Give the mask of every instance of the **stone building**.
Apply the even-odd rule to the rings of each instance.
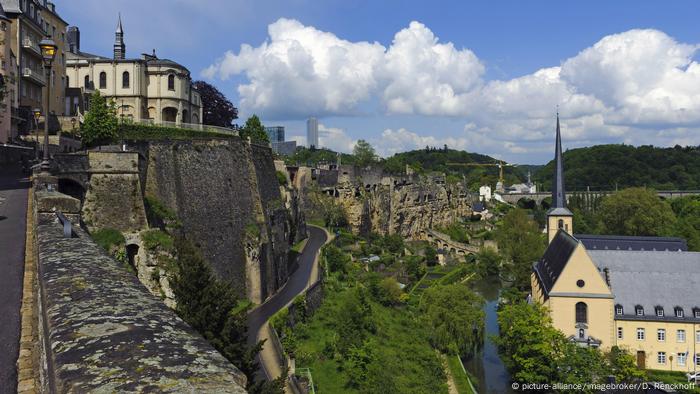
[[[75,27],[69,28],[68,41],[70,50],[67,55],[66,70],[69,92],[65,101],[66,114],[72,116],[87,109],[85,97],[95,90],[99,90],[101,94],[114,100],[117,105],[117,115],[122,118],[164,124],[201,123],[203,114],[200,94],[193,86],[189,70],[175,61],[158,58],[154,50],[152,54],[142,54],[141,59],[126,58],[126,48],[122,23],[119,17],[113,48],[113,56],[109,58],[80,51],[80,31]]]
[[[573,235],[573,215],[566,205],[566,200],[559,120],[557,118],[555,168],[552,196],[552,208],[548,211],[547,229],[549,244],[542,258],[534,264],[531,277],[532,299],[548,307],[554,326],[578,344],[606,349],[618,346],[631,352],[636,358],[638,366],[644,368],[690,372],[697,370],[700,365],[700,252],[688,252],[685,240],[678,238],[583,235]]]

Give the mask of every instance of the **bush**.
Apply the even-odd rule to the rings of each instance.
[[[85,116],[84,121],[81,126],[81,134],[83,143],[87,146],[92,146],[114,142],[118,134],[118,121],[116,115],[116,107],[112,99],[108,104],[104,97],[100,95],[99,89],[90,96],[90,109]]]
[[[160,126],[143,124],[125,123],[120,125],[118,134],[114,138],[116,141],[116,137],[123,140],[147,140],[170,139],[216,138],[233,138],[234,134],[228,134],[209,131],[204,131]]]
[[[165,251],[169,251],[173,250],[174,246],[174,242],[171,236],[164,232],[158,229],[153,229],[142,233],[141,237],[145,248],[149,250],[153,250],[160,249]]]
[[[122,233],[116,229],[110,228],[103,228],[105,229],[100,229],[92,233],[92,237],[95,242],[99,245],[106,251],[110,252],[115,247],[121,246],[125,244],[125,239]]]
[[[276,171],[276,174],[279,184],[283,186],[287,185],[287,179],[286,174],[285,174],[281,171]]]

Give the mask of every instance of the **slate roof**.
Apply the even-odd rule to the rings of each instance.
[[[542,258],[534,264],[534,269],[540,283],[544,289],[545,293],[549,293],[557,279],[560,275],[578,243],[576,239],[564,231],[559,230],[552,241],[548,246]]]
[[[474,203],[472,208],[474,212],[482,212],[486,209],[484,204],[480,202],[476,202],[478,203]]]
[[[575,234],[574,237],[581,241],[588,250],[622,250],[645,251],[688,251],[686,240],[681,238],[669,237],[628,236]]]
[[[588,254],[602,273],[607,268],[611,289],[615,298],[615,304],[623,307],[623,319],[656,320],[662,319],[655,315],[655,306],[663,306],[665,313],[663,320],[700,321],[693,314],[694,308],[700,308],[700,252],[659,251],[655,252],[643,251],[588,250]],[[679,305],[684,311],[684,318],[676,318],[673,309]],[[645,316],[641,317],[636,316],[634,308],[640,304],[644,309]]]

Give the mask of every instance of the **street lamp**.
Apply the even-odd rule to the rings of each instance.
[[[41,115],[41,109],[36,107],[33,111],[35,122],[36,143],[35,152],[35,159],[38,163],[39,157],[39,131],[38,122]]]
[[[49,130],[50,98],[51,76],[51,71],[52,63],[56,54],[57,46],[50,36],[46,36],[39,44],[41,51],[46,72],[46,87],[45,112],[43,159],[41,166],[42,173],[48,174],[50,166],[49,161]]]

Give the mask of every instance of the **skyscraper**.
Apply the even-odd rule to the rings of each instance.
[[[265,130],[271,143],[280,143],[285,141],[285,130],[284,126],[272,126],[268,127],[265,127]]]
[[[318,148],[319,146],[318,124],[318,120],[314,117],[310,117],[307,121],[307,144],[309,148]]]

